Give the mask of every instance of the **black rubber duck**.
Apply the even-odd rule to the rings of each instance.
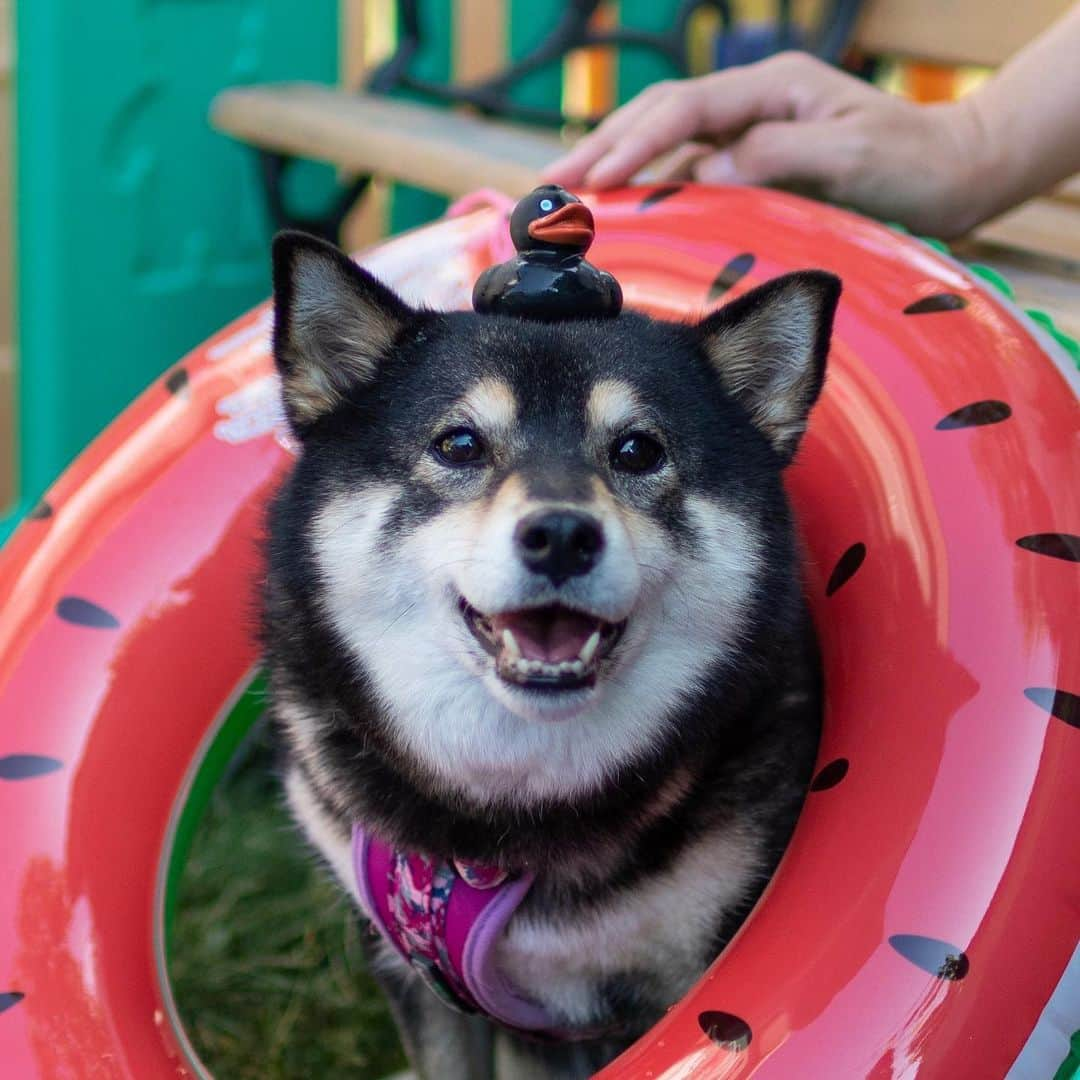
[[[614,277],[590,264],[584,257],[595,235],[592,213],[577,197],[556,184],[540,186],[518,202],[510,218],[510,235],[518,254],[515,258],[487,269],[478,279],[473,290],[473,309],[482,314],[506,314],[544,321],[580,318],[600,318],[617,316],[622,306],[622,290]]]

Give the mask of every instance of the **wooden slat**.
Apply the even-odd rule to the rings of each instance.
[[[364,14],[365,0],[339,0],[338,82],[346,88],[355,88],[360,84],[366,69],[366,30]]]
[[[1077,174],[1056,187],[1050,195],[1057,201],[1080,206],[1080,174]]]
[[[558,138],[518,127],[399,101],[345,93],[315,84],[291,83],[224,91],[211,105],[211,121],[216,128],[258,146],[330,163],[355,172],[369,172],[419,186],[453,199],[481,187],[494,187],[514,196],[526,192],[535,184],[537,170],[560,155],[562,148]]]
[[[873,0],[865,5],[855,33],[855,43],[867,53],[891,55],[946,64],[967,64],[998,66],[1068,10],[1074,0],[1024,0],[1020,3],[991,3],[972,0]]]
[[[1080,267],[1051,257],[999,246],[987,241],[970,238],[953,246],[954,253],[965,261],[986,264],[1004,276],[1014,288],[1016,301],[1022,308],[1034,308],[1048,313],[1058,327],[1073,338],[1080,340]]]
[[[392,31],[388,33],[393,15],[385,0],[339,0],[339,48],[338,83],[344,91],[351,92],[362,86],[372,66],[380,62],[392,48]],[[342,224],[339,240],[347,250],[358,250],[372,245],[387,233],[388,193],[384,185],[373,185],[368,188]],[[342,183],[349,183],[355,175],[342,170],[339,177]]]
[[[974,233],[974,239],[1002,248],[1048,256],[1080,270],[1080,210],[1072,203],[1046,198],[1038,198],[1030,201],[978,228]]]
[[[453,57],[454,82],[460,84],[469,84],[494,74],[505,68],[507,55],[506,18],[506,5],[485,0],[454,0]]]
[[[13,40],[14,13],[11,0],[0,0],[0,81],[6,84],[10,78],[13,62],[14,45]]]

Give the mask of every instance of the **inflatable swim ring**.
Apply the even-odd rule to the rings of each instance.
[[[618,274],[629,305],[672,318],[698,312],[788,269],[821,265],[845,279],[828,384],[789,480],[809,551],[808,588],[822,637],[828,696],[819,767],[793,842],[771,886],[740,934],[697,985],[652,1032],[602,1074],[606,1077],[1045,1077],[1061,1066],[1080,1001],[1080,862],[1076,840],[1080,808],[1080,488],[1077,484],[1077,379],[1063,348],[972,274],[921,242],[847,213],[774,192],[669,186],[612,193],[589,201],[599,222],[595,263]],[[235,704],[258,661],[247,615],[262,505],[291,456],[280,429],[264,305],[221,332],[150,389],[81,456],[14,536],[0,560],[0,1057],[4,1077],[170,1077],[206,1075],[177,1020],[163,966],[170,879],[207,766],[237,735]],[[415,300],[464,308],[479,270],[505,257],[501,208],[470,211],[384,245],[363,262]]]

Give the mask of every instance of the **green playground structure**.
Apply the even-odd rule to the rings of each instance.
[[[147,384],[178,356],[265,294],[269,285],[265,254],[270,229],[249,152],[209,129],[204,116],[213,93],[231,83],[288,77],[334,80],[336,72],[336,5],[295,5],[283,0],[222,0],[213,4],[85,4],[70,0],[24,0],[16,10],[16,185],[18,270],[17,473],[15,504],[0,510],[0,538],[6,535],[71,459]]]
[[[268,293],[267,250],[273,227],[253,150],[211,130],[205,118],[214,94],[231,85],[289,80],[335,83],[338,76],[339,4],[296,5],[283,0],[220,0],[213,4],[85,4],[70,0],[21,0],[16,9],[17,95],[15,138],[18,272],[17,295],[18,361],[15,403],[16,501],[0,508],[0,541],[10,532],[73,457],[140,391],[186,350]],[[424,79],[447,80],[452,68],[454,19],[451,0],[422,3],[425,39],[410,68]],[[506,52],[510,60],[529,52],[566,9],[561,0],[510,0],[506,10]],[[621,99],[674,70],[664,58],[625,49],[617,61]],[[386,226],[396,231],[439,215],[446,203],[428,192],[396,188]],[[330,195],[336,180],[330,167],[307,165],[289,172],[291,202],[317,206]],[[522,104],[558,107],[563,86],[560,66],[532,73],[513,93]],[[674,1],[623,0],[621,21],[647,30],[665,26],[679,5]]]

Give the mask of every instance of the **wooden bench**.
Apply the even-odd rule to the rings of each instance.
[[[310,82],[232,89],[217,96],[210,116],[215,127],[255,146],[334,164],[349,172],[366,173],[412,184],[454,199],[484,186],[522,195],[534,186],[538,171],[561,153],[562,145],[556,136],[459,112],[363,94],[354,94]]]
[[[307,83],[229,89],[216,97],[210,116],[215,127],[253,145],[337,165],[344,170],[410,183],[452,198],[482,187],[497,187],[514,196],[534,187],[539,169],[564,150],[556,135],[469,115]],[[864,51],[935,64],[997,66],[1069,7],[1071,0],[1034,0],[1019,7],[961,3],[942,4],[939,0],[879,0],[866,6],[855,39]],[[1058,190],[1026,204],[979,228],[955,248],[962,257],[988,264],[1010,279],[1022,304],[1045,309],[1067,333],[1080,338],[1080,180],[1075,179]],[[477,35],[481,60],[457,57],[457,75],[468,77],[496,65],[488,36]],[[459,0],[460,19],[490,19],[501,4],[478,5],[478,0]],[[355,18],[356,2],[343,9]]]

